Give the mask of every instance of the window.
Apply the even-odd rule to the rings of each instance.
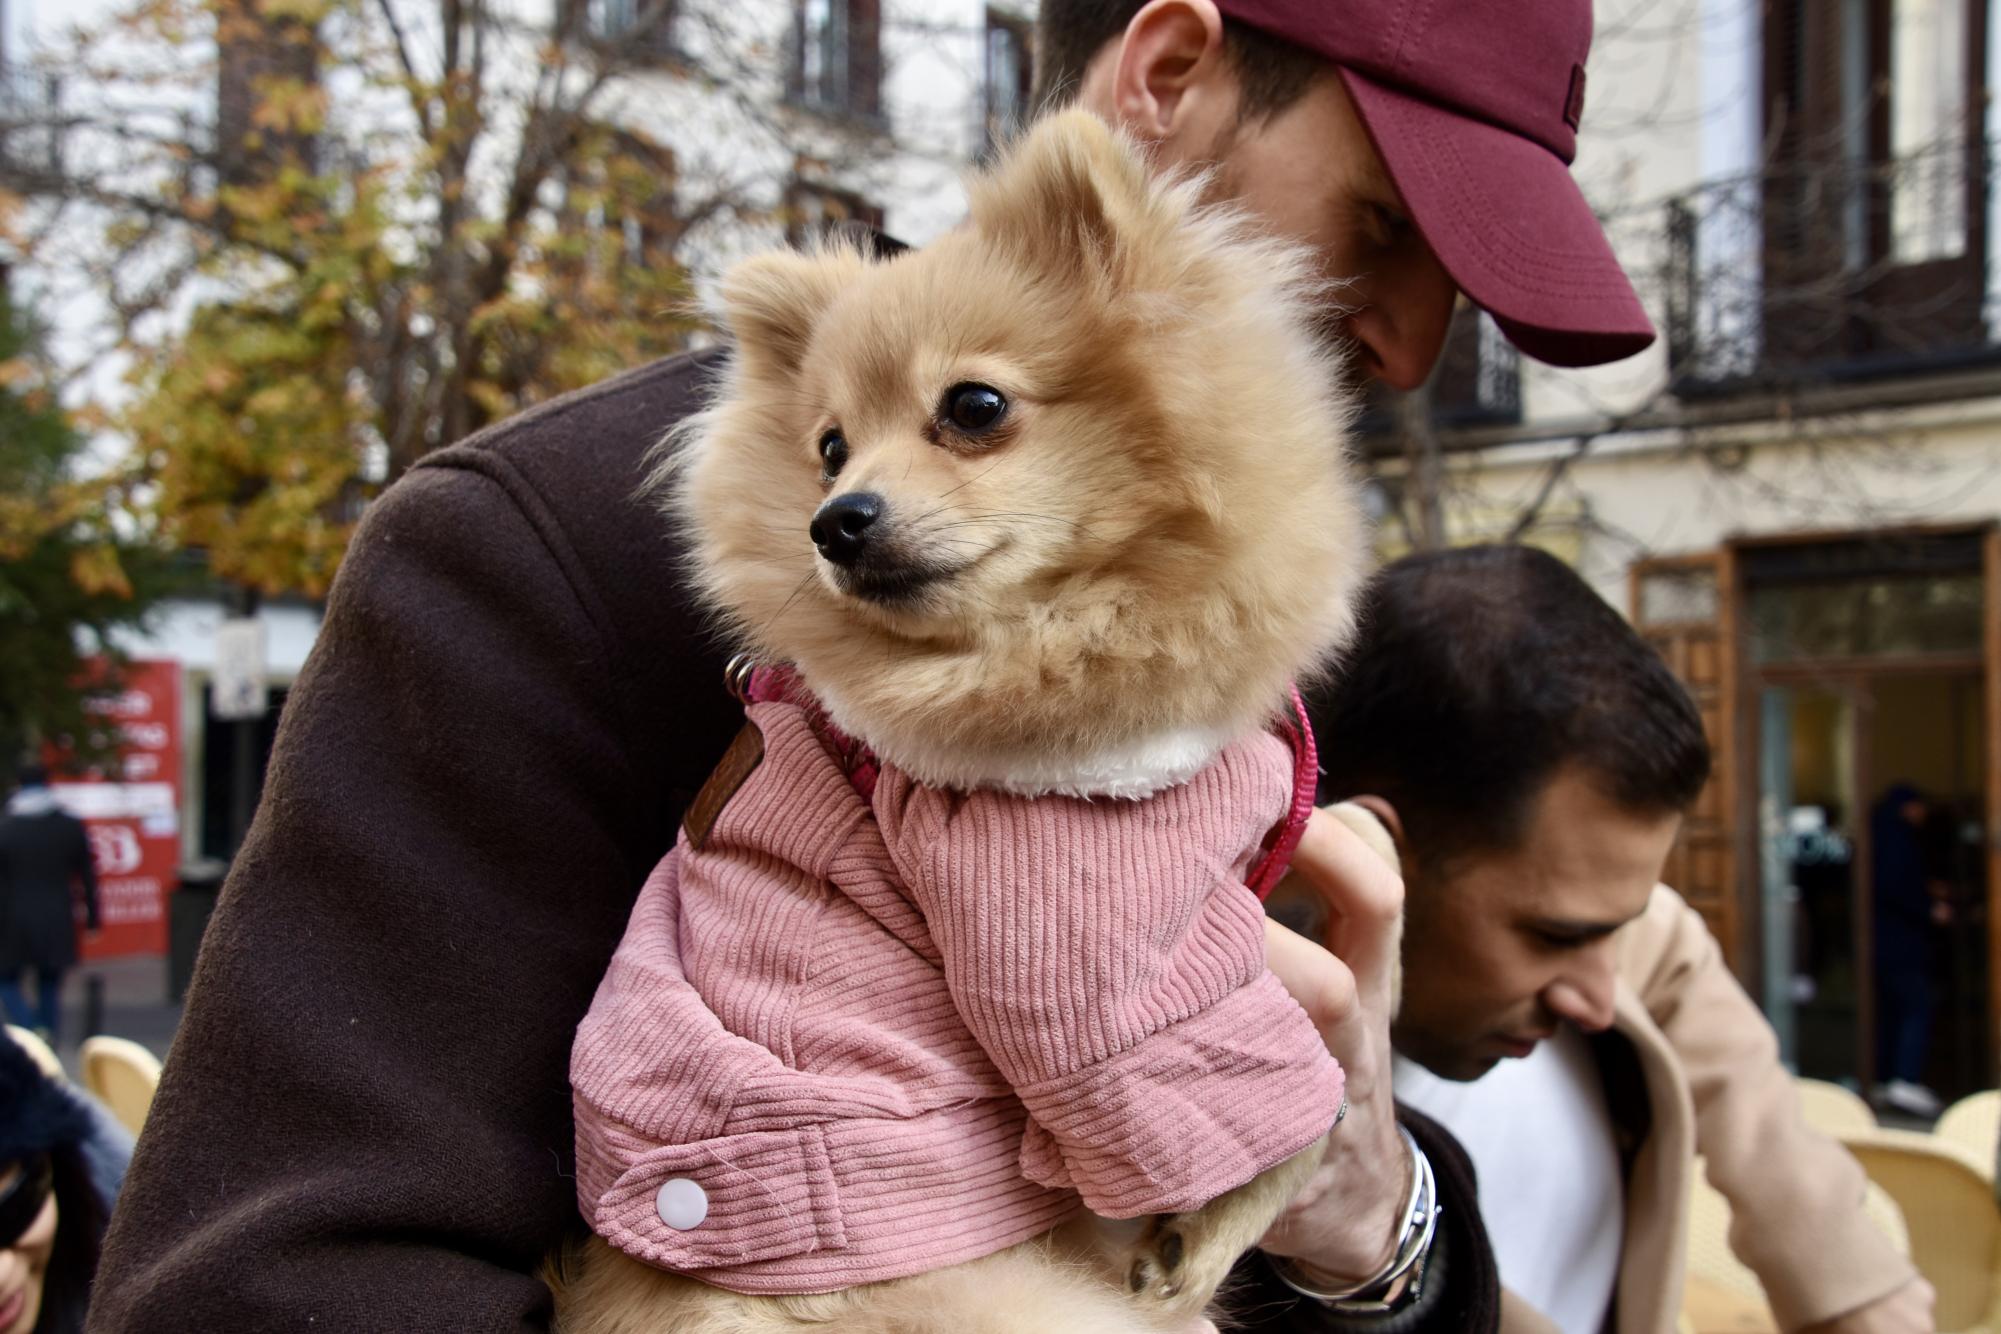
[[[671,262],[687,228],[677,197],[677,165],[673,150],[640,134],[601,125],[587,127],[584,152],[552,175],[563,194],[554,207],[557,232],[563,240],[544,253],[549,269],[563,281],[581,281],[587,273],[614,274],[621,265],[645,269]]]
[[[1894,261],[1904,264],[1951,258],[1964,253],[1967,237],[1967,175],[1965,159],[1968,103],[1967,14],[1964,0],[1894,0],[1891,19],[1890,156],[1895,165],[1891,189],[1891,244]]]
[[[793,100],[811,108],[841,116],[872,120],[879,117],[881,72],[879,0],[798,0],[794,28],[795,57],[792,63],[788,90]]]
[[[1029,24],[1023,19],[989,8],[986,12],[984,60],[984,149],[990,152],[1007,142],[1027,120],[1032,82],[1032,50]]]
[[[1987,77],[1984,8],[1970,0],[1786,0],[1765,6],[1763,67],[1765,163],[1755,213],[1738,210],[1762,235],[1755,288],[1717,270],[1715,298],[1696,297],[1714,309],[1733,297],[1753,312],[1728,324],[1759,344],[1750,369],[1753,378],[1797,383],[1843,377],[1928,373],[2001,356],[1987,328],[1987,167],[1981,133]]]
[[[671,37],[679,0],[567,0],[562,10],[566,29],[580,19],[581,25],[573,34],[593,43],[619,43],[625,52],[641,56],[666,56],[674,53]]]
[[[1927,654],[1978,654],[1981,641],[1981,577],[1977,572],[1959,575],[1905,576],[1754,587],[1746,604],[1751,658],[1758,663],[1864,656],[1918,657]]]
[[[605,175],[604,226],[619,233],[625,263],[645,266],[671,255],[684,227],[675,201],[676,161],[671,149],[629,131],[614,131],[601,167]]]
[[[1708,562],[1692,565],[1678,565],[1661,562],[1640,570],[1637,576],[1637,622],[1650,628],[1668,625],[1699,625],[1716,622],[1720,615],[1720,594],[1715,563]]]
[[[834,227],[846,222],[856,222],[879,229],[884,225],[884,211],[851,192],[796,180],[787,190],[783,208],[787,243],[798,248]]]
[[[314,86],[319,82],[318,38],[310,23],[285,13],[268,13],[250,0],[224,0],[217,8],[217,63],[215,151],[222,182],[231,185],[247,185],[269,180],[284,164],[295,163],[313,171],[317,161],[315,136],[303,131],[272,130],[259,123],[260,103],[275,86]]]
[[[1766,131],[1776,136],[1772,176],[1778,189],[1770,204],[1791,248],[1806,248],[1852,272],[1888,263],[1906,265],[1957,258],[1967,250],[1973,165],[1968,159],[1980,115],[1972,91],[1985,82],[1984,51],[1973,40],[1972,0],[1794,0],[1771,8],[1766,23]]]
[[[1875,656],[1977,655],[1981,650],[1983,585],[1979,534],[1956,533],[1882,534],[1867,540],[1787,543],[1745,549],[1739,559],[1749,593],[1746,606],[1747,638],[1752,662],[1763,663]]]

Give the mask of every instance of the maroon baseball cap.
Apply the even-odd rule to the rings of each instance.
[[[1656,332],[1570,171],[1584,99],[1585,65],[1592,34],[1591,0],[1219,0],[1223,13],[1334,61],[1415,223],[1461,291],[1491,314],[1514,344],[1538,359],[1560,366],[1592,365],[1624,358],[1650,345]]]

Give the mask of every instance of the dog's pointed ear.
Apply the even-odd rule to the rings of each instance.
[[[1180,192],[1152,180],[1140,147],[1087,111],[1070,110],[1044,118],[1019,139],[996,168],[971,182],[972,225],[1025,261],[1072,275],[1093,269],[1117,281],[1125,272],[1138,234],[1170,230],[1186,209]]]
[[[759,255],[736,264],[724,275],[717,294],[721,318],[738,343],[738,354],[747,372],[789,375],[797,370],[809,345],[815,325],[837,296],[857,279],[868,262],[851,244],[834,244],[812,253],[780,252]]]

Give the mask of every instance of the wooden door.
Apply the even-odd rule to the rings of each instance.
[[[1630,571],[1631,617],[1642,637],[1658,650],[1695,699],[1712,749],[1712,776],[1687,815],[1663,876],[1702,914],[1734,971],[1749,984],[1755,952],[1745,933],[1738,870],[1743,864],[1744,831],[1737,829],[1739,729],[1736,575],[1733,553],[1726,549],[1702,555],[1641,560]]]

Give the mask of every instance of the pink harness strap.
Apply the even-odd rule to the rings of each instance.
[[[1247,883],[1261,901],[1266,899],[1286,873],[1316,802],[1318,785],[1317,744],[1303,700],[1296,686],[1288,690],[1293,716],[1276,723],[1277,730],[1292,746],[1295,764],[1293,797],[1285,819],[1266,840],[1264,855],[1251,870]]]
[[[1318,779],[1317,746],[1303,700],[1295,686],[1288,692],[1292,716],[1278,720],[1273,727],[1291,747],[1295,761],[1293,797],[1286,816],[1264,840],[1263,854],[1247,876],[1247,885],[1261,901],[1266,899],[1287,871],[1315,805]],[[881,764],[868,746],[844,734],[832,722],[825,710],[789,666],[751,668],[744,693],[747,702],[785,701],[803,708],[862,798],[872,802]]]

